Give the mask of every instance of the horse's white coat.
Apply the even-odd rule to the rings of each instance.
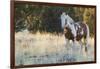
[[[80,28],[79,22],[74,23],[79,27],[75,27],[77,28],[75,29],[78,30],[78,28]]]
[[[73,23],[74,23],[74,21],[68,14],[67,16],[65,12],[63,12],[61,16],[61,20],[62,28],[63,30],[65,26],[70,28],[72,33],[75,38],[77,34]],[[66,24],[66,20],[67,18],[67,22]]]
[[[65,21],[66,16],[67,15],[63,12],[61,16],[61,25],[62,29],[64,29],[65,23],[66,19]]]
[[[81,33],[82,36],[83,34],[83,28],[80,33]]]

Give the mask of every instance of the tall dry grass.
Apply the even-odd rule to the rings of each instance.
[[[39,32],[38,32],[35,34],[30,33],[26,30],[24,30],[24,31],[16,33],[15,34],[15,57],[16,65],[21,65],[21,64],[23,65],[30,64],[28,65],[33,64],[45,64],[49,63],[47,64],[54,63],[69,62],[73,62],[88,61],[93,61],[94,59],[94,38],[90,38],[89,40],[90,42],[90,46],[88,47],[89,51],[87,56],[84,56],[84,52],[81,49],[81,47],[79,43],[77,41],[76,46],[74,46],[73,48],[72,43],[68,43],[67,45],[64,37],[64,35],[60,35],[60,36],[49,33],[42,33],[42,34]]]

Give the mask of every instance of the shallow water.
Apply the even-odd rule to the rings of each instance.
[[[15,59],[16,65],[24,65],[39,64],[45,64],[60,63],[76,62],[89,61],[94,61],[94,41],[93,37],[91,40],[90,38],[90,44],[88,48],[88,52],[86,53],[85,54],[84,46],[84,44],[82,49],[80,45],[78,42],[74,45],[76,46],[72,46],[72,44],[70,43],[66,44],[64,36],[58,36],[50,34],[31,34],[29,33],[25,34],[21,32],[22,33],[16,33],[15,36]]]

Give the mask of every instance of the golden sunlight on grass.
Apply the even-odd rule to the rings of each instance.
[[[60,36],[49,33],[45,33],[43,34],[42,32],[42,34],[38,32],[35,34],[30,33],[26,30],[22,32],[15,33],[15,51],[16,65],[34,64],[42,64],[57,63],[66,62],[87,61],[93,61],[94,59],[94,38],[90,38],[89,41],[90,39],[90,45],[88,55],[90,56],[85,57],[83,52],[83,55],[81,51],[80,53],[81,49],[81,45],[80,47],[79,43],[77,43],[77,46],[72,47],[71,45],[73,44],[69,43],[71,44],[66,44],[66,42],[64,36],[65,35],[60,35]]]

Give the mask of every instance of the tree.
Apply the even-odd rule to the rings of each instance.
[[[28,29],[29,31],[34,33],[38,31],[43,32],[48,32],[55,33],[53,32],[60,33],[62,31],[61,27],[61,23],[60,16],[62,13],[63,12],[64,12],[70,16],[75,22],[79,21],[83,21],[87,23],[89,26],[91,35],[92,34],[94,34],[93,28],[94,30],[95,14],[95,9],[93,8],[78,7],[64,6],[60,7],[62,6],[54,6],[44,5],[40,5],[26,4],[16,3],[15,6],[15,30],[16,32],[21,31],[25,29]]]

